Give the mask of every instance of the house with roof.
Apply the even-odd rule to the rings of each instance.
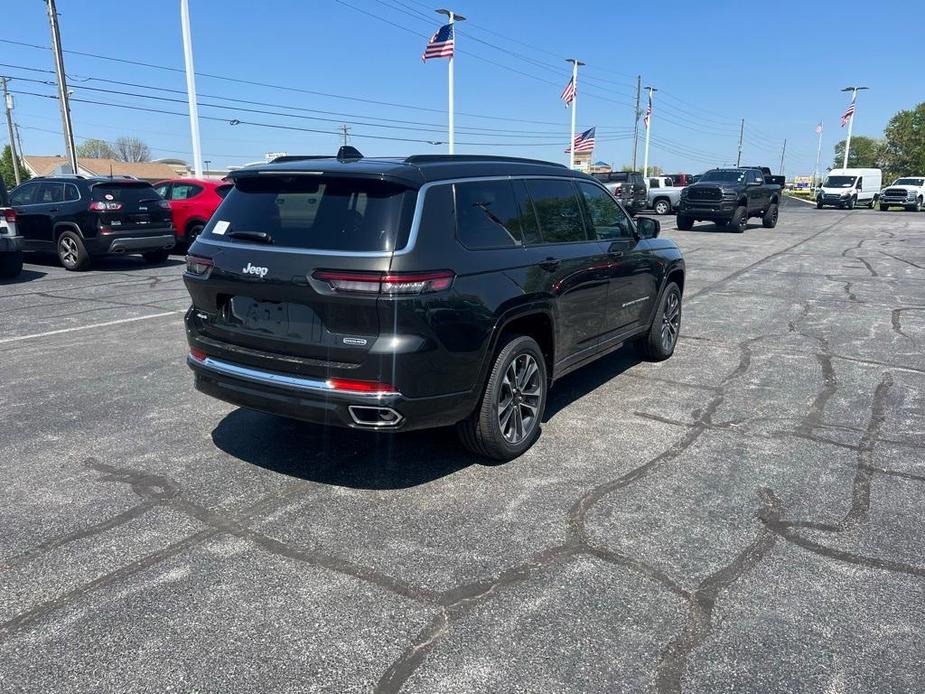
[[[176,170],[168,164],[159,162],[126,162],[113,159],[82,158],[77,159],[78,167],[76,174],[89,177],[100,176],[128,176],[151,182],[177,177]],[[22,158],[26,168],[33,177],[54,175],[65,173],[76,173],[71,171],[69,162],[65,157],[57,156],[37,156],[27,155]]]

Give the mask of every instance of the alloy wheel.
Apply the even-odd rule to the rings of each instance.
[[[672,292],[667,297],[662,319],[661,338],[663,350],[668,354],[672,351],[680,329],[681,309],[680,298],[677,292]]]
[[[59,251],[62,262],[67,266],[72,266],[77,264],[79,254],[79,250],[76,242],[68,236],[64,236],[59,241]]]
[[[532,434],[538,422],[538,413],[541,401],[543,385],[540,381],[540,370],[534,356],[524,353],[515,357],[508,366],[502,381],[498,400],[497,415],[501,433],[506,441],[512,444],[519,444]]]

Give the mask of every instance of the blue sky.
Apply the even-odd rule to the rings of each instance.
[[[892,17],[909,11],[908,3],[800,3],[684,2],[634,3],[617,1],[570,3],[460,1],[452,8],[467,17],[457,34],[456,86],[458,151],[534,156],[563,162],[570,115],[558,98],[571,70],[563,58],[575,55],[588,64],[579,77],[578,129],[598,126],[598,143],[593,157],[620,166],[631,161],[635,75],[657,87],[649,162],[670,171],[694,172],[735,161],[739,118],[747,119],[743,162],[778,166],[783,139],[787,138],[786,174],[811,174],[815,157],[815,124],[824,119],[823,168],[831,161],[833,144],[845,134],[838,124],[848,98],[838,90],[849,83],[871,86],[859,98],[854,134],[879,136],[891,115],[924,99],[914,68],[889,47],[918,45],[922,24],[895,22]],[[202,120],[203,155],[216,167],[262,159],[264,152],[334,153],[340,141],[336,131],[342,121],[352,127],[352,143],[368,156],[446,151],[425,141],[446,139],[446,60],[420,61],[424,43],[440,24],[435,5],[421,0],[190,0],[196,70],[200,97]],[[115,104],[186,113],[178,1],[57,0],[67,68],[75,98],[72,107],[75,135],[113,140],[121,135],[141,137],[157,157],[191,158],[188,120],[181,116],[119,108]],[[0,42],[0,74],[10,75],[24,147],[28,154],[58,154],[64,152],[56,101],[22,92],[52,95],[51,51]],[[49,32],[43,1],[6,2],[3,39],[48,46]],[[147,67],[82,55],[78,52],[152,64]],[[284,87],[259,86],[231,80],[258,82]],[[227,99],[261,102],[268,105],[245,104]],[[642,137],[637,161],[642,168]]]

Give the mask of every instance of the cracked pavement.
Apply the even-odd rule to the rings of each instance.
[[[925,214],[817,209],[792,200],[774,231],[753,223],[743,236],[702,224],[685,233],[663,216],[664,233],[682,245],[688,262],[682,337],[674,358],[661,364],[640,363],[625,349],[564,379],[551,392],[541,439],[526,455],[506,465],[488,465],[466,454],[444,430],[390,437],[319,428],[237,408],[196,393],[186,366],[182,313],[188,303],[177,259],[154,269],[133,258],[108,260],[89,273],[67,273],[48,259],[32,257],[19,281],[0,284],[0,467],[0,690],[7,692],[149,691],[498,692],[925,692]]]

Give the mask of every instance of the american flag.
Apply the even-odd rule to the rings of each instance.
[[[576,91],[574,83],[574,79],[570,78],[568,83],[563,90],[560,96],[567,106],[571,105],[574,100],[576,95]]]
[[[841,127],[847,126],[853,116],[855,112],[855,102],[853,98],[847,109],[841,118]]]
[[[454,30],[452,24],[448,24],[441,27],[431,38],[428,43],[422,56],[422,61],[435,58],[452,58],[454,55]]]
[[[577,135],[574,140],[573,147],[575,153],[585,152],[589,152],[593,151],[595,143],[595,132],[596,128],[593,127]],[[566,148],[564,152],[568,153],[573,148]]]
[[[823,131],[823,123],[821,122],[816,126],[815,131],[817,134],[821,134]]]
[[[644,123],[646,128],[648,129],[652,113],[652,97],[650,92],[648,99],[648,102],[646,111],[644,117]]]

